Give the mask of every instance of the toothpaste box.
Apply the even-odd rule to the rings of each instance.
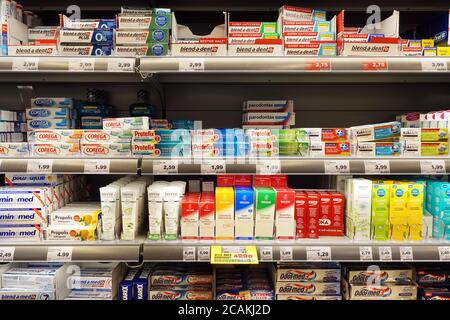
[[[301,300],[299,301],[308,300],[327,300],[329,301],[342,300],[342,298],[340,295],[336,296],[322,296],[314,295],[316,296],[300,295],[279,294],[276,296],[276,300]]]
[[[30,152],[31,156],[40,157],[80,157],[80,147],[79,143],[53,143],[49,144],[41,143],[30,143]]]
[[[404,148],[402,142],[372,142],[360,141],[362,142],[355,143],[351,146],[356,147],[356,151],[351,152],[358,157],[372,157],[395,156],[402,156]]]
[[[307,196],[306,192],[298,191],[296,193],[295,212],[296,234],[296,238],[300,239],[301,238],[307,238],[308,216],[307,200]]]
[[[42,108],[36,108],[26,109],[25,114],[27,120],[39,119],[56,118],[71,118],[71,110],[65,107],[46,107]]]
[[[111,292],[96,291],[86,290],[71,290],[70,294],[64,299],[67,300],[112,300],[112,296]]]
[[[449,270],[442,266],[433,266],[425,267],[421,266],[416,269],[417,281],[418,285],[423,286],[431,286],[435,287],[448,286],[450,282],[450,274]]]
[[[5,173],[5,184],[11,186],[55,186],[59,184],[63,183],[64,176],[60,174],[23,174],[9,173]]]
[[[282,23],[282,34],[289,32],[333,32],[332,28],[331,21],[306,20],[299,20],[295,21],[285,20]]]
[[[216,210],[215,214],[216,220],[215,240],[234,240],[235,223],[234,219],[235,215],[234,208],[234,191],[232,187],[217,187],[215,194],[215,204]]]
[[[229,23],[228,21],[228,33],[275,33],[278,31],[277,28],[277,23],[275,22],[235,22],[230,21]]]
[[[40,241],[42,238],[42,230],[40,225],[36,224],[20,224],[16,225],[0,225],[0,240],[7,240],[11,241],[17,240],[36,241]]]
[[[254,236],[254,193],[252,187],[234,187],[235,197],[235,232],[235,240],[253,240]]]
[[[367,179],[347,179],[345,187],[346,201],[346,222],[345,226],[346,230],[346,236],[355,240],[369,240],[371,232],[370,222],[371,218],[372,188],[372,181]]]
[[[81,144],[100,143],[129,143],[132,138],[132,132],[124,130],[82,130]]]
[[[114,34],[113,29],[76,29],[60,28],[60,35],[59,42],[62,44],[76,44],[81,43],[85,44],[98,43],[113,43],[114,39]]]
[[[113,45],[108,43],[102,44],[104,43],[99,44],[96,43],[92,44],[63,44],[58,46],[58,54],[62,56],[109,56],[113,54]]]
[[[279,10],[281,18],[285,21],[299,21],[307,20],[326,21],[326,11],[322,10],[313,9],[290,6],[284,5]]]
[[[131,156],[131,148],[130,143],[99,143],[95,144],[92,143],[88,144],[81,144],[81,157],[106,157],[110,158],[117,157],[127,157]]]
[[[39,129],[27,133],[28,142],[45,143],[75,143],[79,142],[83,134],[83,130],[55,130],[57,129],[49,130],[45,130]]]
[[[277,268],[276,281],[281,282],[340,282],[341,278],[341,270],[339,264],[325,264],[321,265],[301,264],[288,264],[284,265],[281,265]]]
[[[38,129],[71,129],[72,125],[71,121],[69,119],[63,118],[56,118],[54,119],[41,119],[27,120],[27,129],[28,131]]]
[[[66,226],[52,226],[48,227],[43,230],[44,239],[47,240],[78,241],[94,241],[96,238],[96,226],[84,226],[68,225]]]
[[[115,19],[72,19],[66,16],[61,14],[59,15],[60,23],[60,27],[64,28],[75,29],[115,29],[117,25]]]
[[[307,44],[316,41],[335,41],[335,32],[325,32],[303,31],[300,32],[284,32],[283,35],[285,44]]]
[[[144,266],[138,277],[133,280],[133,289],[135,296],[135,300],[148,300],[149,284],[149,279],[152,269],[148,266],[144,265]]]
[[[247,125],[251,124],[252,125],[262,125],[260,126],[269,125],[282,125],[286,126],[291,125],[295,125],[295,113],[285,112],[248,112],[243,114],[243,123]]]
[[[42,187],[35,187],[31,186],[29,187],[0,187],[0,203],[6,205],[13,206],[17,206],[19,205],[23,208],[39,208],[44,207],[49,204],[47,196],[50,189]]]
[[[390,196],[390,184],[378,183],[373,183],[372,190],[372,202],[371,229],[371,238],[377,241],[384,241],[389,240],[390,236],[389,206]]]
[[[364,141],[369,141],[390,139],[399,138],[401,130],[401,123],[397,121],[391,122],[379,124],[371,125],[367,125],[351,127],[349,131],[351,140]]]
[[[155,44],[132,45],[115,45],[115,56],[126,56],[128,57],[133,56],[163,56],[168,55],[169,51],[169,45],[164,43],[153,43]]]
[[[421,128],[419,127],[411,127],[413,128],[407,127],[409,128],[401,128],[401,139],[406,140],[419,141],[420,143],[421,135]],[[402,124],[403,126],[403,121]]]
[[[122,13],[116,16],[117,24],[119,29],[137,29],[141,30],[150,29],[170,29],[172,24],[170,12],[153,12],[149,15],[144,15],[137,13]]]
[[[310,144],[309,156],[313,157],[336,156],[350,156],[351,152],[351,146],[350,142],[346,141],[338,142],[323,142],[313,141]]]
[[[414,281],[414,273],[412,268],[393,266],[385,265],[387,266],[382,266],[380,270],[369,270],[364,266],[357,266],[349,267],[345,269],[345,276],[349,283],[356,284],[369,284],[370,280],[383,284],[388,283],[397,283],[395,284],[405,283],[409,284]]]
[[[276,194],[275,215],[275,238],[278,240],[294,240],[296,234],[295,211],[295,191],[287,187],[275,187]]]
[[[213,294],[211,290],[202,291],[188,290],[172,290],[164,288],[152,288],[149,292],[149,300],[213,300]]]
[[[448,132],[448,128],[422,128],[420,134],[420,138],[421,142],[440,142],[442,141],[447,142],[449,137]]]
[[[47,207],[31,208],[18,208],[12,207],[8,208],[0,207],[0,224],[9,225],[15,225],[19,224],[26,225],[37,225],[46,226],[47,222],[46,216],[47,212]]]
[[[63,98],[43,97],[39,97],[37,98],[32,98],[31,101],[31,108],[53,107],[60,107],[73,108],[73,99],[71,98]]]
[[[440,287],[436,288],[430,287],[432,288],[424,287],[426,288],[422,288],[421,296],[422,300],[449,300],[450,298],[450,292],[448,288],[446,287]]]
[[[200,193],[186,193],[184,197],[181,202],[181,238],[184,240],[197,240],[199,235],[199,209]]]
[[[347,300],[417,300],[417,285],[413,284],[398,285],[398,284],[370,285],[362,285],[350,284],[345,281],[344,280],[343,287],[344,294]]]
[[[56,300],[55,293],[54,291],[48,291],[28,289],[16,289],[2,288],[0,291],[0,300],[26,300],[30,301],[39,300]]]
[[[323,295],[327,296],[332,295],[341,295],[341,282],[276,282],[276,294],[290,294],[313,295]]]
[[[0,143],[0,157],[15,157],[13,158],[22,157],[29,157],[30,153],[29,152],[29,148],[28,143],[24,142],[12,142],[8,143]]]
[[[325,57],[332,56],[337,56],[337,47],[335,41],[316,41],[308,43],[284,44],[284,56],[321,56]]]
[[[293,100],[257,100],[255,101],[244,101],[243,106],[243,111],[270,112],[294,112],[294,104]]]
[[[8,45],[8,55],[11,56],[54,56],[58,55],[57,45],[51,44],[46,45],[42,44],[36,45]]]
[[[191,135],[189,130],[182,129],[178,129],[174,130],[132,130],[132,142],[142,142],[163,143],[174,143],[178,142],[189,143],[191,142]]]
[[[125,277],[121,282],[119,285],[119,300],[135,300],[135,294],[133,288],[133,282],[137,277],[139,275],[140,269],[134,268],[136,269],[130,269]]]
[[[254,189],[255,197],[255,239],[260,240],[273,240],[274,238],[275,207],[276,201],[276,192],[273,188],[263,187],[258,187]]]
[[[215,212],[215,205],[214,192],[202,192],[200,201],[199,216],[199,240],[214,240],[215,228],[215,216],[214,218]]]
[[[320,200],[320,205],[318,225],[318,230],[319,236],[344,236],[344,225],[343,221],[344,211],[344,195],[337,192],[319,191],[318,193]]]
[[[253,48],[251,49],[261,48],[261,45],[267,44],[278,45],[282,50],[282,41],[280,38],[278,33],[228,33],[228,44],[235,48]],[[237,46],[239,45],[244,45],[241,47]],[[246,45],[253,45],[251,46],[244,46]],[[243,53],[241,52],[237,51],[237,53]]]
[[[127,45],[146,44],[163,43],[167,44],[169,41],[169,29],[156,29],[148,30],[150,29],[136,30],[131,30],[119,29],[115,31],[116,41],[116,45]]]
[[[421,142],[420,147],[421,156],[447,156],[449,153],[448,142]]]
[[[103,119],[103,129],[110,130],[149,130],[149,117],[129,117],[127,118],[107,118]]]

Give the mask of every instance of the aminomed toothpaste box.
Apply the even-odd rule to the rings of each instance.
[[[12,186],[53,186],[58,185],[63,183],[64,176],[61,174],[31,174],[9,173],[5,173],[5,184]]]
[[[80,157],[80,144],[78,143],[30,143],[30,152],[31,156],[40,157]]]
[[[32,130],[41,129],[71,129],[72,125],[70,119],[62,118],[54,118],[52,119],[41,119],[27,120],[27,129],[28,131]]]
[[[24,142],[12,142],[8,143],[0,143],[0,157],[27,157],[30,155],[29,150],[28,143]]]
[[[19,240],[36,241],[40,241],[42,238],[42,230],[40,225],[34,225],[32,224],[28,225],[24,225],[20,224],[18,225],[0,225],[0,240]]]
[[[58,55],[57,45],[9,45],[8,48],[8,55],[11,56],[53,56]]]
[[[314,295],[341,295],[341,282],[328,282],[330,283],[322,282],[277,282],[276,287],[276,294],[291,294]]]
[[[131,143],[98,143],[96,144],[92,143],[89,144],[81,144],[81,155],[84,157],[127,157],[131,155]]]
[[[80,43],[84,44],[103,43],[107,43],[112,44],[114,40],[114,34],[113,29],[90,29],[92,30],[86,29],[85,30],[79,29],[72,29],[60,28],[60,37],[59,42],[62,44],[76,44]]]
[[[115,45],[115,55],[118,56],[163,56],[168,55],[169,49],[168,44],[158,43],[154,44],[134,45]]]
[[[115,31],[116,41],[116,45],[144,44],[163,43],[169,43],[169,29],[135,30],[129,30],[119,29]]]
[[[27,133],[28,142],[43,143],[75,143],[79,142],[83,134],[83,130],[42,130],[38,129]]]
[[[5,208],[1,207],[0,210],[0,224],[13,225],[21,224],[24,225],[44,225],[47,223],[46,216],[47,209],[45,207],[33,208],[16,208],[12,207],[10,208]]]
[[[58,48],[59,55],[64,56],[109,56],[113,54],[113,48],[112,44],[92,44],[82,45],[78,44],[76,45],[68,44],[61,44]]]
[[[73,108],[73,99],[71,98],[59,97],[39,97],[35,98],[31,98],[31,108],[52,107],[60,107]]]

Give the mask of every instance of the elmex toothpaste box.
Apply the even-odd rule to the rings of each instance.
[[[332,56],[337,56],[337,49],[336,42],[332,41],[316,41],[311,43],[289,44],[285,44],[284,49],[284,55],[289,56],[325,56],[323,57]]]
[[[58,53],[57,46],[53,44],[47,45],[41,44],[39,45],[9,45],[8,48],[8,55],[11,56],[53,56],[58,55]]]
[[[84,157],[127,157],[131,155],[131,143],[99,143],[95,144],[81,144],[81,155]]]
[[[341,295],[341,283],[339,282],[285,282],[277,282],[276,287],[276,294],[291,294],[314,295]]]
[[[109,56],[113,54],[113,48],[112,44],[88,44],[84,45],[76,44],[63,44],[58,47],[58,51],[59,55],[64,56]]]
[[[133,281],[136,279],[140,272],[140,269],[134,268],[136,269],[130,269],[125,277],[121,282],[119,285],[119,300],[135,300],[135,296],[133,288]]]
[[[19,224],[17,225],[0,225],[0,240],[19,240],[36,241],[40,241],[42,238],[42,230],[40,225],[36,224],[32,224],[28,225]]]
[[[0,207],[0,224],[13,225],[21,224],[30,225],[40,225],[45,226],[47,223],[46,214],[47,210],[45,207],[33,208],[13,208],[15,207],[6,208]]]
[[[275,33],[278,31],[277,28],[277,23],[275,22],[230,22],[232,21],[228,22],[228,33]]]
[[[26,111],[25,115],[27,120],[52,118],[71,118],[71,110],[65,107],[46,107],[42,108],[36,108],[26,109]]]
[[[276,281],[299,282],[308,282],[312,281],[321,282],[339,282],[341,278],[341,270],[339,264],[319,264],[315,265],[299,264],[287,264],[285,265],[280,265],[277,270]]]
[[[137,57],[142,56],[166,56],[169,52],[169,48],[168,44],[162,43],[153,43],[155,44],[132,45],[115,45],[115,56],[135,56]]]
[[[132,137],[132,132],[124,130],[82,130],[81,144],[100,143],[129,143]]]
[[[0,291],[0,300],[26,300],[30,301],[39,300],[54,300],[56,299],[54,291],[47,291],[28,289],[14,289],[2,288]]]
[[[45,130],[39,129],[27,133],[28,142],[43,143],[75,143],[79,142],[83,134],[83,130],[59,130],[55,129],[51,130]]]
[[[73,106],[73,99],[71,98],[64,98],[42,97],[38,97],[36,98],[32,98],[31,101],[31,108],[53,107],[61,107],[72,108]]]
[[[37,129],[71,129],[72,125],[70,119],[62,118],[54,119],[56,118],[52,119],[43,119],[27,120],[27,130],[29,131]]]
[[[84,44],[99,43],[108,43],[112,44],[114,40],[114,34],[113,29],[90,29],[92,30],[87,29],[81,30],[83,29],[74,29],[60,28],[60,38],[59,40],[61,44],[76,44],[80,43]]]
[[[169,43],[169,29],[136,30],[127,30],[121,29],[115,31],[116,39],[116,44],[119,45],[151,44],[156,43]]]
[[[0,143],[0,157],[16,157],[14,158],[21,157],[29,157],[30,153],[29,152],[29,148],[28,143],[24,142],[12,142],[8,143]]]
[[[304,20],[294,21],[284,20],[282,23],[282,34],[289,32],[333,32],[332,27],[330,21]]]
[[[313,9],[290,6],[285,5],[280,8],[280,15],[283,21],[314,20],[319,21],[326,21],[326,11],[322,10]]]
[[[107,118],[103,119],[103,129],[112,130],[149,130],[149,117],[129,117],[127,118]]]
[[[30,152],[31,156],[40,157],[80,157],[80,147],[79,143],[53,143],[49,144],[39,143],[30,143]]]

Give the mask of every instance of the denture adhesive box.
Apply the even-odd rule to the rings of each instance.
[[[15,157],[13,158],[29,157],[30,153],[29,152],[29,148],[28,143],[24,142],[11,142],[5,143],[7,142],[3,143],[0,143],[0,157]]]
[[[73,108],[74,103],[72,98],[54,97],[38,97],[36,98],[32,98],[31,101],[31,108],[56,107],[60,107]]]
[[[72,123],[70,119],[64,118],[53,118],[51,119],[41,119],[27,120],[27,129],[28,131],[38,129],[71,129],[72,127]]]
[[[78,143],[30,143],[30,152],[31,156],[40,157],[80,157],[80,144]]]
[[[72,118],[72,114],[71,109],[69,109],[65,107],[45,107],[39,108],[33,107],[35,108],[26,109],[26,113],[25,115],[27,120],[40,119],[68,118]]]
[[[52,129],[54,130],[36,129],[38,130],[31,131],[27,133],[28,142],[45,143],[78,143],[82,136],[84,130],[62,130]]]

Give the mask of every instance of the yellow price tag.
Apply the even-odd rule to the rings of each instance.
[[[211,246],[211,264],[259,264],[257,250],[255,246]]]

